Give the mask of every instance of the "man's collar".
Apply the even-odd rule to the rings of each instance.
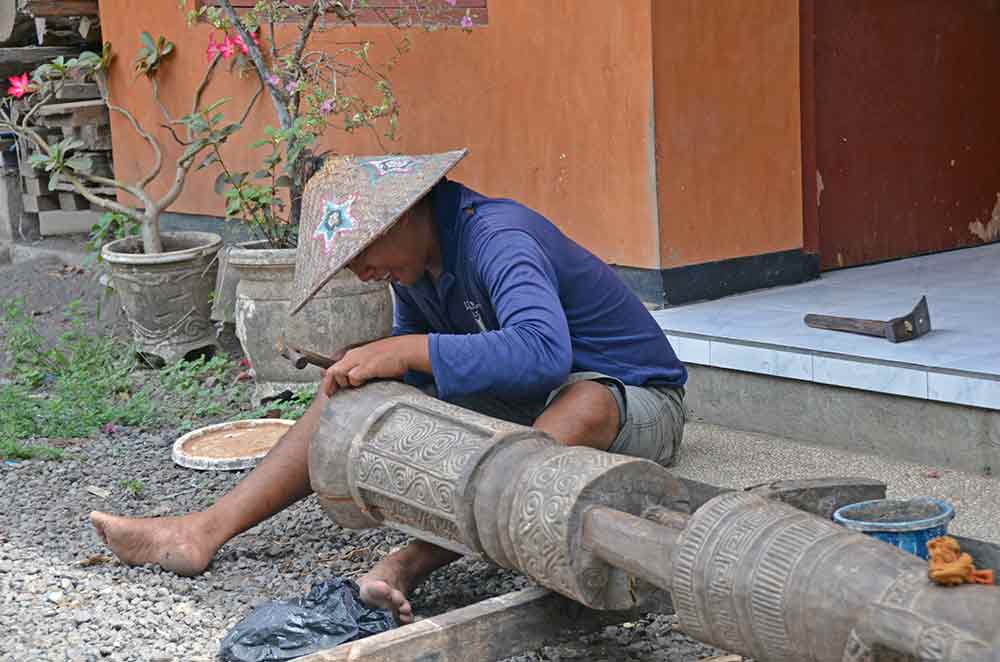
[[[435,224],[437,228],[442,272],[454,274],[461,230],[461,210],[463,206],[464,186],[444,178],[432,189],[432,205]]]

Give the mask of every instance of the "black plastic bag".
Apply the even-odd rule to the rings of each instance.
[[[384,609],[374,609],[361,602],[358,585],[352,580],[334,578],[314,584],[306,597],[283,601],[271,601],[258,606],[229,632],[221,642],[220,659],[226,662],[276,662],[289,660],[395,628],[396,622],[391,612]]]

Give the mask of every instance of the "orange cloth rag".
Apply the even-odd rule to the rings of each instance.
[[[973,564],[972,557],[967,553],[961,552],[959,543],[953,538],[947,535],[930,540],[927,544],[929,555],[928,577],[935,583],[944,586],[955,586],[965,583],[970,583],[994,585],[994,570],[977,570]]]

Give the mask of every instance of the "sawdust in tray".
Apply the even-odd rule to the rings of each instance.
[[[249,426],[211,431],[188,440],[182,446],[184,453],[193,456],[215,459],[242,456],[253,456],[267,452],[289,428],[288,425],[277,423],[261,423]]]

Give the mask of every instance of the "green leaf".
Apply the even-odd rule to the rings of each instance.
[[[55,172],[50,175],[49,180],[49,191],[55,191],[58,184],[60,184],[63,179],[59,172]]]
[[[93,159],[89,156],[78,155],[68,159],[65,163],[65,165],[75,171],[86,173],[93,171]]]
[[[82,148],[86,145],[82,140],[71,137],[70,138],[66,138],[59,142],[58,145],[63,151],[69,151]]]
[[[143,31],[140,35],[140,39],[145,48],[151,51],[156,51],[156,44],[149,32]]]
[[[271,179],[271,173],[267,170],[258,170],[254,175],[254,179]]]
[[[261,139],[251,143],[251,148],[255,149],[263,146],[271,144],[271,141],[267,139]]]
[[[277,178],[275,182],[275,186],[281,188],[290,188],[293,183],[292,179],[287,175],[282,175]]]
[[[221,195],[225,187],[228,182],[228,176],[225,172],[221,172],[217,177],[214,184],[214,189],[215,193]]]
[[[214,102],[204,109],[203,113],[207,114],[210,113],[222,105],[230,101],[230,97],[225,97]]]

